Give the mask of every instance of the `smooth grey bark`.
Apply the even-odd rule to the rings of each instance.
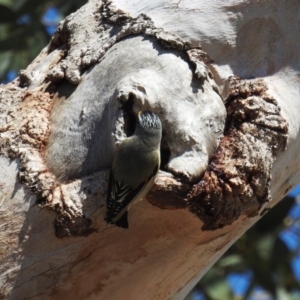
[[[1,187],[0,232],[0,296],[9,299],[100,299],[182,299],[225,250],[260,217],[259,212],[276,204],[300,179],[298,168],[300,159],[299,148],[299,45],[294,37],[299,29],[296,12],[300,10],[298,1],[288,1],[278,10],[279,2],[263,1],[258,4],[241,1],[209,1],[180,1],[176,4],[169,1],[134,2],[119,0],[113,2],[92,0],[62,22],[50,43],[15,81],[0,88]],[[104,223],[104,206],[108,172],[117,144],[132,131],[133,113],[141,109],[151,109],[160,116],[163,126],[162,154],[164,159],[161,171],[147,199],[132,209],[129,217],[130,229],[126,231]]]

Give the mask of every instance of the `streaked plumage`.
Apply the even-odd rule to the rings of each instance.
[[[135,203],[141,200],[148,192],[151,189],[160,166],[160,145],[162,130],[161,122],[156,114],[146,111],[138,114],[136,127],[134,135],[122,141],[116,152],[113,163],[108,185],[107,198],[107,207],[105,220],[109,223],[114,224],[120,227],[128,228],[128,209]]]

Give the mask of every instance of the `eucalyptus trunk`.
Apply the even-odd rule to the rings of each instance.
[[[266,211],[277,203],[300,181],[299,90],[299,65],[300,45],[298,40],[300,3],[296,0],[282,1],[173,1],[168,0],[110,1],[90,0],[85,6],[61,22],[50,43],[16,80],[0,87],[0,195],[0,299],[183,299],[216,260]],[[105,204],[108,175],[115,151],[121,141],[132,133],[135,112],[149,109],[160,117],[163,127],[161,147],[162,165],[154,186],[146,198],[129,211],[129,230],[104,223]]]

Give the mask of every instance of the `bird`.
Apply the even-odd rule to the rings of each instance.
[[[151,188],[153,184],[160,167],[160,145],[162,134],[162,125],[158,116],[154,113],[150,111],[141,111],[137,114],[135,130],[133,135],[123,140],[117,149],[114,157],[112,167],[109,178],[107,192],[106,214],[105,221],[122,228],[129,228],[128,219],[128,211],[131,206],[144,198]]]

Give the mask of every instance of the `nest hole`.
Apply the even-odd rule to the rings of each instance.
[[[135,116],[133,112],[133,107],[135,96],[131,93],[130,93],[128,98],[127,101],[122,103],[122,108],[124,112],[124,131],[127,137],[129,137],[133,135],[135,130],[136,124],[136,120]]]

